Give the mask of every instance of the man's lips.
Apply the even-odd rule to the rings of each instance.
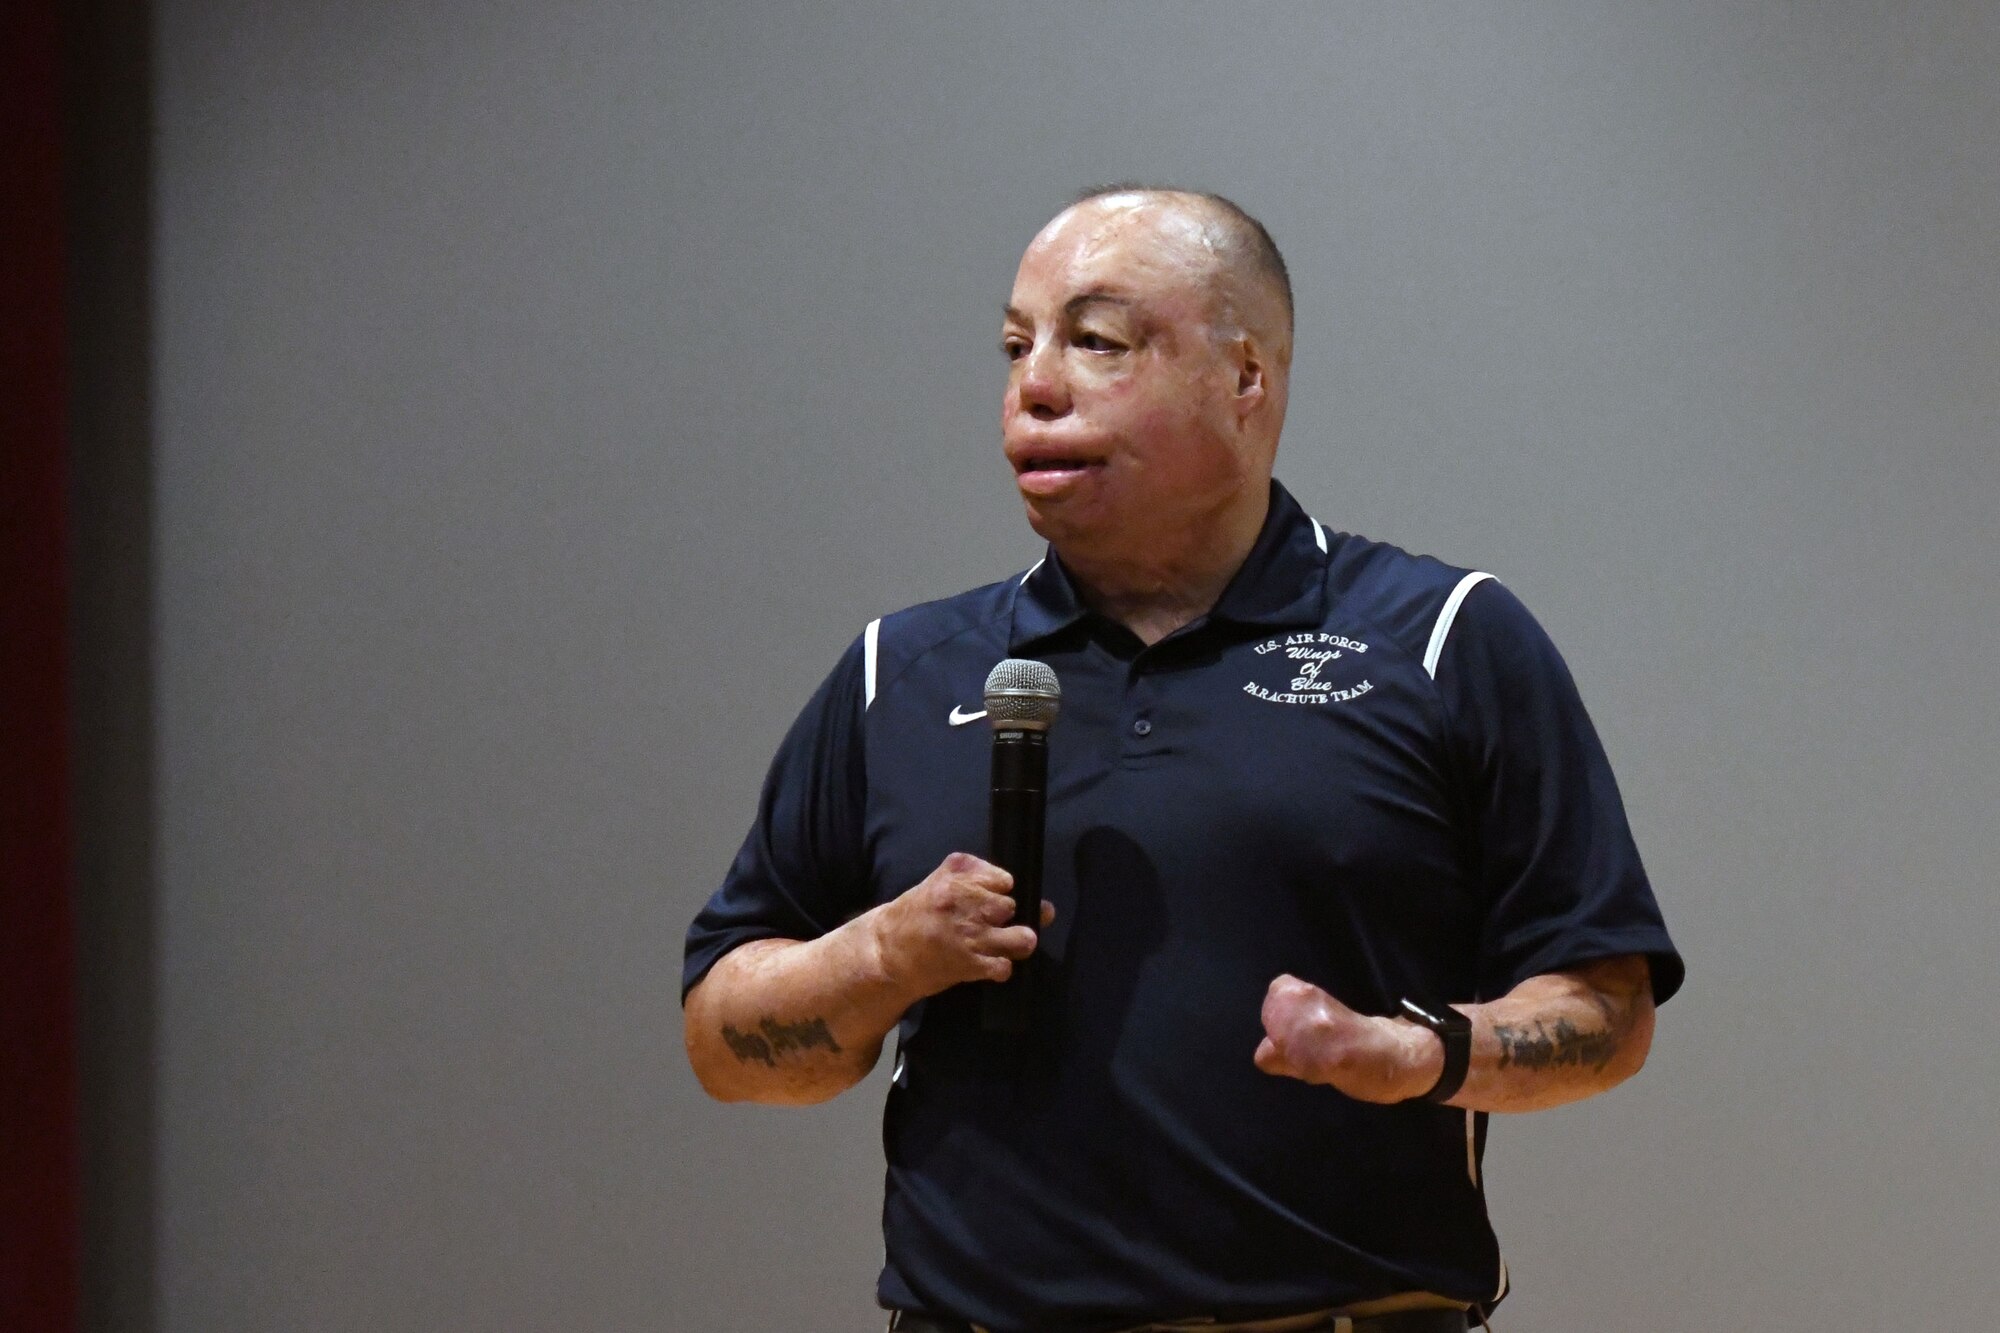
[[[1102,459],[1054,454],[1038,454],[1014,460],[1018,487],[1025,494],[1040,497],[1054,497],[1072,489],[1104,466]]]

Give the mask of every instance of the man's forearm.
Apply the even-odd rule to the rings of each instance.
[[[799,1105],[824,1101],[860,1081],[874,1066],[884,1039],[916,997],[890,980],[882,965],[873,926],[879,908],[811,941],[771,939],[749,942],[724,955],[688,996],[684,1008],[684,1037],[688,1058],[705,1090],[720,1100]]]
[[[1530,1111],[1574,1101],[1608,1089],[1637,1071],[1649,1050],[1654,1020],[1648,961],[1643,955],[1624,955],[1529,978],[1500,999],[1483,1004],[1454,1006],[1473,1019],[1468,1075],[1449,1105],[1492,1112]],[[1252,1057],[1264,1072],[1329,1085],[1359,1100],[1390,1105],[1420,1097],[1437,1084],[1445,1060],[1442,1038],[1408,1018],[1362,1016],[1317,985],[1283,974],[1268,988],[1262,1015],[1266,1035]]]
[[[1600,961],[1572,970],[1529,978],[1504,997],[1484,1004],[1458,1006],[1473,1019],[1471,1060],[1466,1081],[1449,1105],[1489,1112],[1531,1111],[1575,1101],[1606,1090],[1634,1074],[1646,1059],[1655,1022],[1647,959],[1634,955]],[[1431,1033],[1418,1029],[1425,1052],[1421,1064],[1433,1079],[1442,1062],[1441,1044]]]
[[[814,940],[769,939],[742,945],[725,955],[686,997],[684,1034],[689,1060],[707,1092],[719,1099],[801,1104],[826,1100],[861,1080],[873,1066],[888,1032],[915,1001],[966,981],[1003,981],[1038,942],[1034,927],[1011,924],[1016,911],[1009,872],[969,854],[954,851],[918,885]],[[1053,919],[1053,906],[1043,902],[1042,925]]]

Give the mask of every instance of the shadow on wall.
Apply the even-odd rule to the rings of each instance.
[[[143,0],[87,0],[63,7],[67,112],[72,618],[73,779],[79,991],[83,1239],[81,1329],[149,1333],[158,1327],[155,1293],[156,1088],[155,929],[152,439],[150,281],[151,12]]]

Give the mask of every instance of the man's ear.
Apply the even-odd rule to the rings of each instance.
[[[1252,337],[1238,338],[1236,349],[1237,377],[1235,394],[1240,410],[1248,410],[1269,396],[1269,375],[1262,350]]]

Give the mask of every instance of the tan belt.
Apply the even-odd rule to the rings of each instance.
[[[1363,1306],[1324,1310],[1261,1320],[1222,1323],[1207,1319],[1155,1322],[1120,1331],[1124,1333],[1305,1333],[1355,1333],[1358,1324],[1363,1329],[1390,1316],[1418,1311],[1461,1312],[1467,1307],[1439,1300],[1427,1300],[1420,1303],[1401,1302],[1393,1299],[1383,1302],[1370,1302]]]
[[[1463,1328],[1464,1305],[1424,1293],[1411,1293],[1355,1305],[1259,1320],[1222,1322],[1210,1317],[1154,1322],[1122,1329],[1118,1333],[1346,1333],[1368,1333],[1372,1329],[1403,1324],[1405,1315],[1455,1313],[1462,1317],[1454,1327]],[[934,1320],[899,1312],[890,1319],[890,1333],[906,1329],[913,1333],[949,1333],[953,1330],[965,1330],[971,1333],[990,1333],[982,1326],[955,1321]]]

